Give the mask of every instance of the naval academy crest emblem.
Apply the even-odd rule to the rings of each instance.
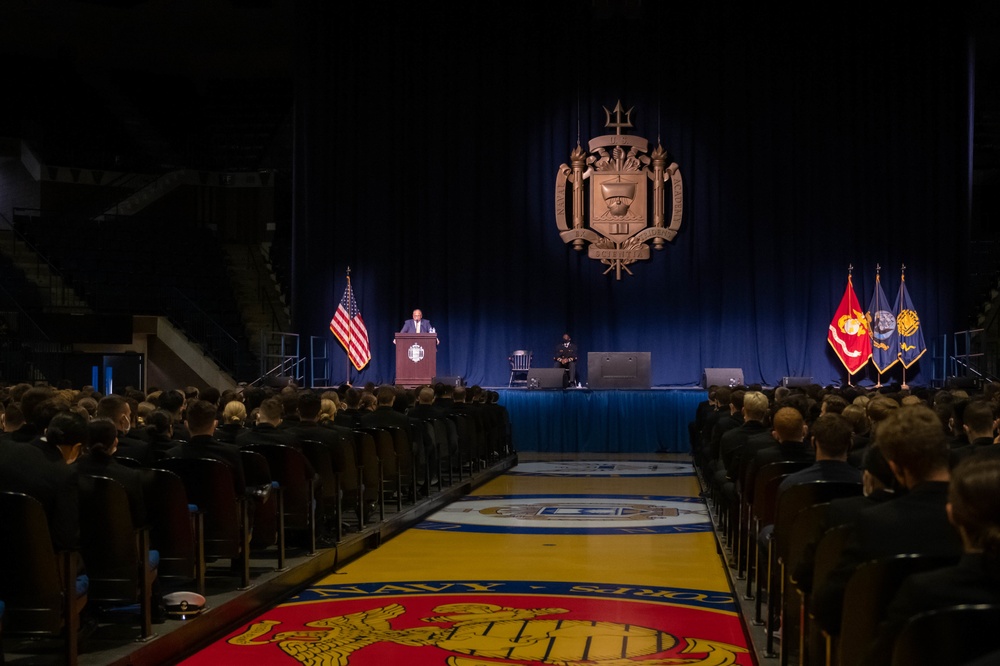
[[[605,107],[606,126],[616,132],[589,140],[587,152],[578,144],[570,156],[570,163],[561,165],[555,182],[556,220],[563,241],[579,252],[589,243],[588,256],[607,266],[605,274],[613,271],[619,281],[623,270],[631,275],[627,265],[650,258],[649,241],[657,251],[675,237],[682,221],[683,205],[683,186],[678,164],[668,161],[667,151],[659,144],[650,153],[648,140],[639,136],[624,134],[623,130],[632,128],[632,108],[625,110],[619,101],[612,112]],[[589,216],[586,214],[589,184]]]

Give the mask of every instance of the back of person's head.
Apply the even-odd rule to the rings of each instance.
[[[851,425],[852,431],[855,435],[864,435],[869,433],[871,428],[871,423],[866,410],[863,406],[851,403],[844,408],[841,414]]]
[[[319,415],[317,419],[320,423],[327,422],[331,422],[335,419],[338,409],[337,404],[332,398],[321,398],[321,403]]]
[[[434,389],[428,386],[425,386],[420,389],[417,396],[417,400],[419,404],[429,405],[433,403],[436,396]]]
[[[307,389],[301,392],[298,399],[298,414],[302,420],[313,421],[317,419],[322,407],[322,399],[319,394]]]
[[[867,494],[874,490],[884,489],[894,492],[899,489],[899,483],[883,453],[881,448],[876,444],[866,448],[863,456],[861,468],[865,474],[865,489]]]
[[[34,423],[34,411],[37,406],[54,395],[55,390],[48,386],[38,386],[36,387],[30,387],[24,391],[19,402],[19,405],[25,418],[28,423]]]
[[[853,432],[850,423],[841,414],[833,413],[827,413],[820,415],[811,426],[810,431],[814,445],[818,451],[828,458],[842,459],[846,457],[851,445]]]
[[[730,404],[735,414],[741,412],[746,392],[744,389],[736,389],[731,392],[729,404]]]
[[[465,403],[466,401],[467,391],[465,387],[461,386],[455,386],[453,393],[453,400],[457,403]]]
[[[359,409],[361,398],[361,392],[354,387],[348,387],[343,396],[344,403],[348,409]]]
[[[71,411],[66,410],[56,414],[51,418],[45,431],[46,440],[50,443],[59,447],[65,461],[69,463],[73,462],[88,442],[88,423],[84,417]]]
[[[823,399],[821,403],[821,412],[825,414],[833,413],[838,414],[842,413],[843,409],[848,405],[848,401],[840,395],[836,394],[828,394]]]
[[[245,423],[247,414],[245,406],[242,402],[234,400],[226,404],[223,410],[222,419],[222,424],[236,424],[241,425]]]
[[[97,400],[90,396],[84,396],[77,401],[77,405],[83,407],[87,412],[91,419],[96,413],[98,404]]]
[[[283,406],[280,400],[275,397],[270,397],[263,400],[258,407],[258,422],[267,423],[275,426],[281,422],[283,413]]]
[[[783,385],[775,387],[773,397],[775,403],[780,402],[786,398],[790,394],[791,390],[789,387]]]
[[[71,406],[69,402],[57,394],[53,394],[52,396],[34,406],[29,422],[36,428],[38,432],[43,432],[47,427],[52,418],[58,413],[67,411]]]
[[[894,464],[899,472],[908,471],[916,482],[928,479],[933,474],[949,467],[949,450],[947,437],[941,426],[940,420],[932,409],[921,404],[894,409],[880,424],[876,433],[876,440],[888,460]]]
[[[192,435],[209,435],[213,434],[217,423],[217,410],[216,406],[209,402],[196,399],[187,404],[185,418],[188,428]]]
[[[1000,486],[1000,456],[988,453],[980,453],[964,459],[952,471],[949,487],[949,516],[952,522],[963,531],[969,548],[982,550],[988,562],[988,570],[994,579],[1000,577],[1000,495],[997,491]]]
[[[186,401],[192,401],[200,398],[200,391],[197,387],[193,386],[188,386],[183,390],[184,396]]]
[[[769,402],[766,396],[763,392],[755,391],[747,391],[743,398],[743,410],[746,420],[763,422],[767,415],[769,406]]]
[[[270,396],[264,388],[255,386],[245,388],[243,392],[243,401],[249,413],[258,408],[263,401]]]
[[[210,402],[218,406],[220,404],[221,392],[217,387],[208,387],[200,391],[200,399]]]
[[[772,428],[776,439],[780,442],[798,442],[803,441],[805,421],[801,412],[794,408],[790,407],[782,407],[775,414],[773,418]]]
[[[88,443],[86,447],[87,452],[98,452],[107,455],[112,455],[116,446],[118,435],[118,431],[116,425],[112,421],[102,418],[98,418],[89,422],[87,427],[88,435]]]
[[[379,406],[392,406],[396,398],[396,390],[391,386],[385,385],[378,388],[376,393],[377,401]]]
[[[375,409],[377,405],[377,400],[374,394],[368,391],[363,391],[361,397],[359,408],[363,411],[371,411]]]
[[[175,390],[169,390],[160,394],[158,406],[174,415],[175,419],[179,416],[185,405],[185,399],[184,394]]]
[[[301,396],[297,390],[288,391],[282,390],[276,396],[283,406],[283,418],[292,418],[301,415],[299,404]]]
[[[172,437],[173,417],[171,413],[162,409],[156,409],[146,417],[146,426],[159,436],[164,437]]]
[[[112,394],[99,399],[94,418],[105,418],[110,419],[117,424],[120,417],[125,414],[128,403],[125,397],[116,394]]]
[[[872,425],[873,432],[877,429],[878,425],[891,413],[900,408],[900,404],[895,400],[889,397],[883,396],[877,396],[869,402],[867,409],[868,415]]]
[[[965,427],[972,437],[987,437],[993,435],[994,425],[994,408],[993,404],[985,400],[980,399],[971,401],[965,407],[963,411],[963,419]]]
[[[26,422],[23,413],[18,405],[11,401],[3,410],[3,428],[4,432],[13,432],[24,426]]]
[[[138,403],[136,410],[136,422],[140,425],[146,425],[148,417],[152,412],[156,410],[156,406],[152,403],[145,401]]]

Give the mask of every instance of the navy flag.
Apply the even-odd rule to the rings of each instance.
[[[898,351],[898,357],[904,368],[908,368],[922,356],[926,350],[919,318],[906,288],[904,275],[902,277],[896,307],[895,315],[899,346]]]
[[[877,273],[875,289],[866,315],[872,340],[872,362],[880,374],[884,373],[899,361],[896,317],[892,310],[892,306],[888,302],[880,281],[880,277]]]

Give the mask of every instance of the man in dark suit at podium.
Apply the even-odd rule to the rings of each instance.
[[[429,320],[423,319],[422,310],[415,309],[412,314],[412,319],[405,320],[401,333],[436,333],[436,330]],[[437,342],[439,345],[440,341],[438,338]]]

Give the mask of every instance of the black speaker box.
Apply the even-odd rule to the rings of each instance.
[[[568,379],[568,371],[563,368],[532,368],[528,371],[527,382],[528,388],[538,388],[542,389],[563,388],[567,385]]]
[[[743,372],[741,368],[705,368],[702,386],[707,389],[712,386],[726,386],[730,387],[743,385],[744,381],[743,376]]]
[[[432,378],[431,386],[437,385],[438,383],[456,386],[464,386],[464,381],[462,377],[458,376],[436,376]]]
[[[811,376],[807,377],[785,376],[782,381],[782,385],[786,387],[805,387],[810,385],[814,382]]]

